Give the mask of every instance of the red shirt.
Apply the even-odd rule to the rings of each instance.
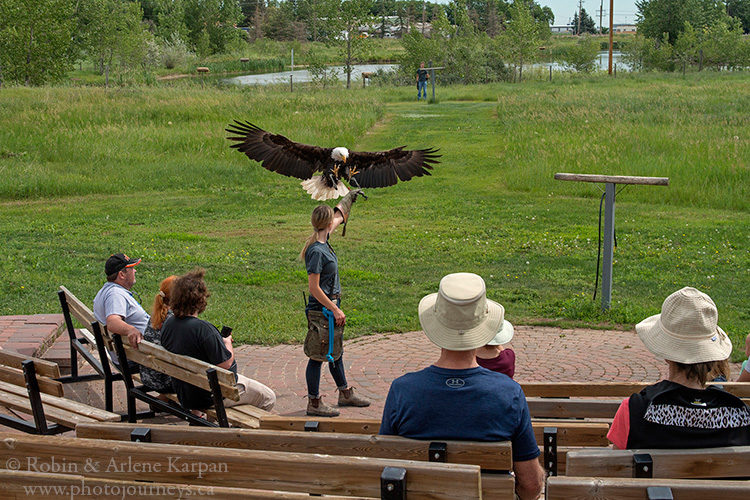
[[[476,360],[479,365],[490,370],[504,374],[513,379],[515,368],[515,354],[513,350],[509,348],[506,348],[498,354],[495,358],[485,359],[477,357]]]
[[[618,409],[614,418],[607,436],[608,440],[612,442],[617,449],[627,449],[627,445],[630,427],[629,404],[629,398],[625,398]]]

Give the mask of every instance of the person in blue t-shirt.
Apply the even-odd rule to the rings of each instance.
[[[308,322],[308,332],[305,340],[304,351],[309,358],[306,373],[308,396],[307,415],[329,417],[339,416],[339,411],[323,402],[319,390],[322,363],[326,361],[339,391],[338,406],[366,407],[370,405],[370,401],[354,393],[354,388],[348,386],[344,372],[343,353],[343,329],[347,318],[340,308],[341,298],[341,289],[338,270],[338,259],[328,240],[331,233],[342,223],[346,224],[352,205],[362,190],[352,190],[344,197],[334,209],[327,205],[319,205],[313,211],[311,217],[313,232],[306,242],[300,254],[300,258],[304,259],[308,276],[308,285],[310,297],[305,310]],[[322,311],[324,307],[333,314],[335,325],[333,347],[329,350],[329,321]]]
[[[486,298],[485,283],[479,275],[468,273],[456,273],[445,276],[441,281],[439,291],[423,298],[419,305],[419,318],[426,336],[441,349],[441,355],[434,364],[420,371],[404,375],[393,381],[386,400],[379,434],[428,440],[511,441],[517,494],[522,500],[538,498],[544,485],[544,473],[538,461],[539,449],[535,438],[525,397],[520,385],[504,374],[491,371],[478,365],[476,361],[476,350],[492,339],[502,327],[504,318],[503,306]]]

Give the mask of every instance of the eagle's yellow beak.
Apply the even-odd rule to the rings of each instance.
[[[347,161],[347,156],[342,156],[343,160],[343,163],[346,163]]]

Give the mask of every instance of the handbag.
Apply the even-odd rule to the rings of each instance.
[[[322,311],[307,310],[308,330],[304,343],[304,353],[311,359],[322,362],[328,361],[329,351],[331,357],[334,361],[339,359],[343,353],[343,336],[344,326],[334,325],[333,338],[333,346],[329,350],[329,340],[330,336],[329,327],[329,319],[324,315]]]

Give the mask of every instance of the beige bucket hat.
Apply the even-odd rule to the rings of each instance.
[[[496,336],[503,326],[504,314],[503,306],[486,298],[486,289],[484,280],[478,275],[471,273],[455,273],[444,276],[440,283],[439,292],[425,296],[419,303],[419,319],[426,336],[439,347],[457,351],[465,351],[484,346]]]
[[[727,335],[717,324],[718,312],[715,304],[709,296],[694,288],[685,287],[666,298],[662,306],[661,314],[652,316],[638,323],[635,328],[638,335],[648,349],[660,358],[685,364],[692,364],[727,359],[733,347]]]
[[[512,324],[508,320],[503,320],[501,330],[497,333],[495,337],[488,342],[487,345],[499,345],[506,344],[512,340],[514,333],[514,329]]]

